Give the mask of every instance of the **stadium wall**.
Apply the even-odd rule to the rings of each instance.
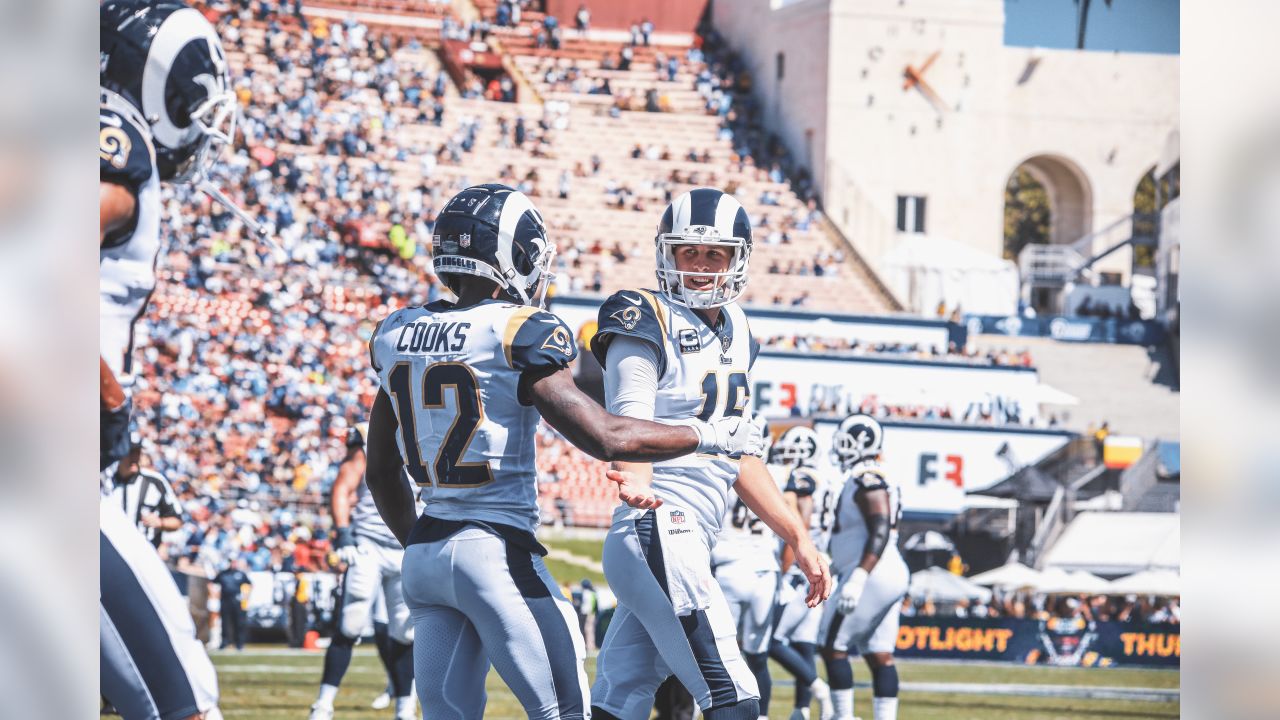
[[[566,27],[572,27],[579,6],[586,4],[590,10],[592,28],[627,29],[633,24],[647,18],[653,23],[657,32],[693,33],[706,7],[708,0],[611,0],[605,3],[576,0],[546,0],[547,13],[556,16]]]

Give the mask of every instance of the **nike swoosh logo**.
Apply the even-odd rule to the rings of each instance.
[[[623,298],[634,305],[638,306],[642,305],[642,299],[638,297],[634,299],[624,294],[620,294]]]
[[[115,116],[104,115],[100,115],[100,122],[119,128],[122,127],[122,123],[121,119]]]

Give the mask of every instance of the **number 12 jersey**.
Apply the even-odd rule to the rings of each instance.
[[[371,362],[399,420],[398,444],[407,473],[422,489],[425,515],[446,520],[474,520],[498,523],[533,532],[539,521],[535,460],[535,433],[540,418],[521,382],[526,373],[544,374],[566,366],[578,355],[572,334],[559,317],[536,308],[491,300],[461,310],[444,301],[395,311],[378,325],[370,341]]]

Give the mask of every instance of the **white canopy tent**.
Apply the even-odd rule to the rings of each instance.
[[[1017,313],[1019,276],[1016,264],[952,240],[916,234],[901,234],[884,262],[884,279],[893,292],[918,314],[933,315],[940,303],[950,310],[959,305],[965,313],[988,315],[1013,315]]]
[[[909,596],[919,599],[930,599],[936,602],[958,602],[962,600],[975,600],[989,601],[992,595],[991,591],[939,567],[930,567],[912,574],[910,579]]]
[[[1034,569],[1017,562],[1010,562],[1002,566],[979,574],[968,579],[972,582],[979,585],[1013,589],[1035,587],[1041,574]]]
[[[1084,512],[1071,521],[1058,540],[1046,553],[1044,565],[1048,568],[1059,568],[1065,570],[1081,570],[1100,575],[1112,577],[1131,574],[1150,569],[1180,569],[1180,532],[1179,515],[1172,513]]]
[[[1169,570],[1158,569],[1142,571],[1112,582],[1110,593],[1118,595],[1148,595],[1170,597],[1181,596],[1181,582],[1179,573]]]
[[[1068,571],[1055,567],[1050,567],[1043,571],[1032,589],[1039,593],[1052,594],[1107,594],[1111,592],[1109,582],[1099,577],[1080,570]]]

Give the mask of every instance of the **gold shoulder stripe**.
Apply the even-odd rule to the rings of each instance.
[[[666,319],[662,311],[662,306],[650,292],[645,290],[638,290],[639,294],[648,301],[657,318],[664,337],[665,338],[667,331]]]
[[[530,306],[523,306],[515,311],[509,318],[503,334],[502,342],[505,359],[509,367],[513,367],[512,345],[519,330],[532,314],[537,313],[538,309]]]

